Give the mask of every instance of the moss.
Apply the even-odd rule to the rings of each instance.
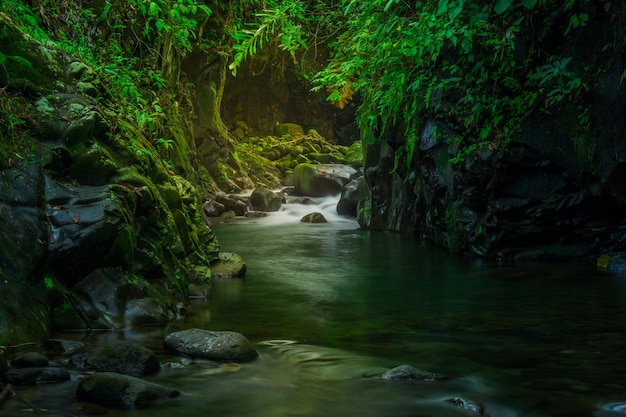
[[[161,197],[167,206],[171,209],[176,209],[182,207],[181,197],[178,190],[175,185],[167,183],[168,184],[160,184],[156,185],[157,190],[158,190]]]
[[[134,228],[130,225],[124,225],[118,232],[114,242],[111,244],[107,259],[112,261],[115,265],[119,265],[129,269],[133,264],[134,255],[137,245],[137,237]]]
[[[72,162],[70,173],[76,180],[82,184],[101,185],[109,182],[112,177],[118,172],[119,166],[109,150],[104,146],[98,142],[94,142],[87,148],[81,147],[72,151]]]

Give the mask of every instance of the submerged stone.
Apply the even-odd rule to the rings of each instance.
[[[48,383],[55,383],[67,381],[70,379],[70,375],[67,369],[50,367],[26,367],[28,368],[11,369],[3,374],[3,379],[6,383],[10,383],[16,385],[34,385]]]
[[[180,395],[178,391],[134,377],[110,372],[98,372],[82,379],[78,385],[76,393],[78,400],[109,406],[120,407],[145,406],[160,400],[168,398],[176,397]]]
[[[449,379],[449,377],[444,375],[433,373],[416,368],[410,365],[400,365],[400,366],[393,368],[382,374],[382,379],[407,380],[414,380],[428,382],[435,382]]]
[[[113,372],[133,376],[144,376],[155,372],[159,370],[160,364],[154,352],[147,348],[132,342],[120,341],[99,347],[90,352],[77,354],[71,357],[70,364],[75,366],[82,370],[87,370],[103,372]]]
[[[215,278],[240,277],[245,276],[247,269],[247,267],[243,258],[239,255],[235,253],[225,252],[219,252],[218,259],[211,264],[212,277]]]
[[[24,352],[26,353],[21,353],[13,359],[11,361],[11,366],[15,368],[42,367],[47,367],[49,364],[49,360],[42,354],[38,352]]]
[[[225,362],[244,362],[256,359],[258,355],[256,351],[246,337],[239,333],[230,331],[213,331],[195,328],[172,333],[167,336],[164,340],[164,348],[171,352],[187,355],[193,357]]]

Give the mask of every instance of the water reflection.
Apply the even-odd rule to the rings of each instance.
[[[454,405],[448,400],[458,398],[482,404],[491,417],[575,417],[579,416],[614,417],[625,415],[626,387],[626,365],[621,356],[626,349],[625,280],[598,275],[591,269],[568,263],[502,264],[463,259],[393,234],[361,232],[354,221],[346,219],[322,225],[299,224],[302,207],[263,219],[248,219],[213,226],[225,251],[239,252],[246,260],[249,274],[243,280],[216,280],[209,300],[191,299],[191,313],[184,321],[165,328],[141,328],[130,331],[89,335],[87,342],[93,344],[117,338],[136,341],[154,349],[168,366],[150,379],[183,392],[181,397],[144,410],[108,411],[108,416],[207,416],[391,416],[472,416],[470,412]],[[187,360],[168,356],[162,349],[162,339],[168,332],[189,327],[240,331],[256,344],[261,358],[249,364],[217,366],[207,361]],[[78,375],[69,383],[22,391],[34,402],[50,411],[47,415],[85,416],[93,412],[72,403]],[[434,384],[383,380],[377,377],[383,370],[405,363],[453,377],[450,381]],[[13,402],[6,415],[30,415]]]

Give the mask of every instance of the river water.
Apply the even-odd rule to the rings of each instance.
[[[626,279],[598,274],[592,268],[571,263],[491,263],[458,257],[394,234],[361,231],[355,221],[335,215],[333,200],[316,207],[289,204],[280,212],[261,219],[239,219],[213,226],[224,251],[238,252],[245,258],[249,269],[245,279],[215,280],[210,299],[192,299],[189,317],[166,328],[149,328],[87,336],[88,343],[117,339],[133,340],[153,348],[162,358],[163,370],[148,379],[181,391],[183,396],[142,410],[108,411],[107,416],[264,417],[434,417],[477,416],[446,401],[457,398],[483,405],[485,414],[494,417],[626,416]],[[168,332],[191,327],[242,332],[254,343],[261,357],[251,363],[218,366],[205,361],[182,360],[168,355],[161,348],[162,339]],[[90,416],[94,409],[72,403],[78,375],[71,382],[21,392],[50,415]],[[433,383],[383,380],[376,375],[402,363],[450,376],[449,381]],[[300,224],[300,216],[311,211],[322,211],[330,222],[326,224]],[[16,415],[34,415],[21,406],[7,409]]]

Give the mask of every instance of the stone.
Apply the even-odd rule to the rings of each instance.
[[[4,382],[16,385],[34,385],[48,383],[64,382],[70,380],[70,374],[65,368],[45,367],[29,367],[27,368],[11,369],[3,374],[3,378]]]
[[[217,260],[211,263],[212,278],[242,277],[246,274],[247,268],[244,259],[238,254],[227,252],[219,252]]]
[[[202,207],[205,214],[209,217],[218,217],[227,210],[224,205],[213,199],[209,199],[204,202]]]
[[[426,371],[416,368],[410,365],[401,365],[385,372],[382,376],[383,379],[396,380],[413,380],[427,382],[435,382],[450,379],[447,376]]]
[[[325,217],[321,213],[317,212],[313,212],[306,215],[301,218],[300,222],[305,223],[327,223],[327,221]]]
[[[296,166],[293,173],[294,179],[294,194],[304,196],[320,197],[331,196],[340,194],[344,186],[357,176],[358,171],[350,166],[341,164],[312,164],[304,163]]]
[[[49,355],[72,355],[76,353],[85,347],[85,343],[79,341],[69,340],[53,339],[49,339],[41,342],[41,347],[42,351]]]
[[[148,325],[164,325],[173,319],[174,315],[171,311],[167,310],[162,302],[155,297],[145,297],[141,298],[135,298],[126,302],[124,313],[124,318],[127,326]]]
[[[359,202],[364,201],[369,197],[369,190],[364,176],[360,176],[349,182],[342,190],[340,199],[337,205],[337,214],[357,217],[357,209]]]
[[[194,328],[172,333],[167,336],[164,340],[164,348],[168,351],[193,357],[218,361],[223,362],[245,362],[253,360],[257,358],[258,354],[246,337],[239,333],[231,331],[215,331]]]
[[[239,195],[231,194],[220,193],[215,196],[216,201],[224,206],[225,212],[232,211],[237,216],[242,216],[246,213],[247,209],[247,202],[248,198]]]
[[[107,406],[120,407],[124,408],[138,406],[147,406],[159,400],[176,397],[180,395],[178,391],[131,376],[109,372],[97,372],[82,379],[78,385],[76,395],[79,401],[89,402]]]
[[[289,135],[295,137],[304,136],[304,132],[303,128],[299,125],[294,123],[283,123],[275,125],[274,131],[277,136],[284,136]]]
[[[13,359],[11,361],[11,366],[15,368],[43,367],[47,367],[49,364],[48,358],[41,353],[37,352],[25,352],[19,354]]]
[[[70,358],[69,364],[75,366],[81,370],[104,372],[113,372],[133,376],[142,376],[154,373],[160,369],[160,364],[158,359],[153,351],[135,343],[124,341],[118,341],[101,346],[89,352],[76,354]]]
[[[455,397],[444,400],[444,402],[469,412],[474,416],[487,417],[483,406],[476,402],[471,400],[467,400],[461,397]]]
[[[265,187],[257,187],[252,193],[249,200],[249,208],[254,211],[273,212],[278,211],[282,205],[284,198],[283,194],[279,192],[274,192]]]

